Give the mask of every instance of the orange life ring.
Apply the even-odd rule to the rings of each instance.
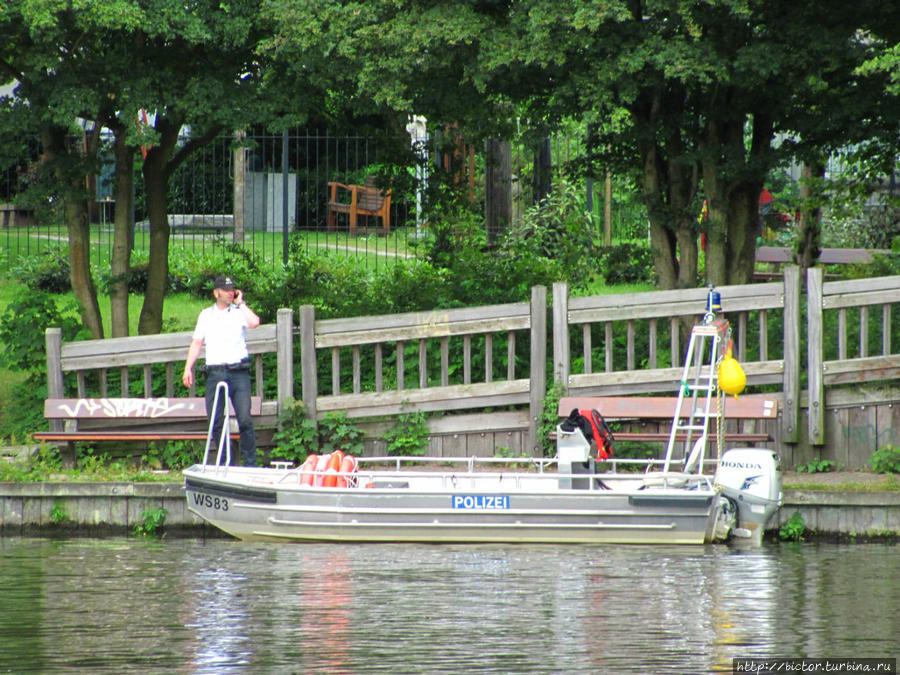
[[[325,475],[322,483],[324,487],[335,487],[337,484],[337,474],[341,467],[344,456],[342,451],[336,449],[330,456],[325,468]]]
[[[331,457],[331,454],[322,454],[318,458],[313,481],[313,485],[319,487],[323,485],[325,471]]]
[[[341,463],[340,472],[337,478],[337,487],[342,487],[355,486],[356,480],[351,474],[355,474],[358,470],[358,461],[353,455],[347,454],[344,457]]]
[[[310,453],[300,469],[301,475],[300,481],[301,485],[313,485],[313,473],[316,469],[318,459],[318,455]]]

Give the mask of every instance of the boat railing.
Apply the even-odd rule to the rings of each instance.
[[[359,469],[355,472],[336,472],[333,476],[344,478],[349,483],[364,486],[394,481],[414,481],[420,485],[429,482],[439,489],[459,488],[461,483],[471,485],[472,489],[477,489],[479,483],[507,482],[519,489],[526,480],[538,484],[563,480],[578,481],[590,490],[605,490],[604,482],[629,481],[655,487],[683,487],[691,485],[713,489],[710,475],[672,471],[614,471],[595,473],[564,473],[546,470],[556,464],[556,458],[456,457],[391,456],[387,457],[358,457]],[[279,462],[278,467],[285,471],[275,482],[279,484],[301,484],[304,476],[314,478],[322,474],[313,470],[286,467],[284,462]],[[643,467],[662,464],[662,460],[620,459],[619,463]],[[476,465],[498,465],[502,470],[476,470]],[[508,471],[511,466],[524,465],[526,470]]]

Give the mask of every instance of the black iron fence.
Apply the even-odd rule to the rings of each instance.
[[[298,237],[310,254],[326,250],[360,258],[363,265],[377,265],[420,254],[415,242],[424,234],[427,226],[419,209],[428,181],[459,179],[443,172],[443,159],[433,138],[416,148],[409,144],[409,138],[401,139],[412,152],[398,154],[399,141],[381,151],[377,139],[351,135],[337,136],[319,130],[295,129],[285,133],[221,137],[191,154],[170,179],[167,203],[171,232],[170,245],[199,255],[236,242],[264,261],[286,260],[288,234]],[[63,217],[53,209],[52,201],[28,189],[38,162],[39,145],[32,139],[17,145],[18,153],[0,153],[0,273],[8,275],[19,259],[44,252],[63,255],[69,242]],[[393,175],[388,234],[377,219],[362,224],[357,236],[348,236],[348,214],[340,214],[333,229],[328,227],[329,182],[362,185],[369,176]],[[112,155],[108,139],[101,146],[96,174],[85,180],[91,202],[92,263],[106,265],[111,255],[114,211]],[[606,211],[602,183],[580,182],[586,207],[594,212],[600,238],[604,234],[603,215],[608,210],[613,236],[633,237],[646,235],[646,218],[641,208],[614,204]],[[135,182],[133,263],[145,261],[150,240],[144,187],[138,172]],[[513,174],[514,215],[520,217],[534,198],[531,181]],[[566,137],[553,140],[553,162],[556,167],[578,156],[581,144]],[[532,149],[516,145],[514,166],[528,167]],[[406,160],[409,166],[396,166],[398,156]],[[468,196],[478,202],[480,187]],[[473,158],[468,170],[477,169]],[[417,156],[424,164],[415,166]]]

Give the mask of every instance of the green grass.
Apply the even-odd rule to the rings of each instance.
[[[185,293],[180,293],[167,295],[164,303],[163,324],[165,332],[175,332],[193,330],[199,312],[205,307],[212,304],[214,300],[210,291],[209,299],[200,299]],[[17,281],[8,279],[0,279],[0,317],[5,313],[7,307],[20,292],[27,291],[27,287]],[[144,295],[132,294],[129,298],[129,326],[131,335],[136,335]],[[105,335],[110,335],[110,299],[108,295],[99,295],[98,300],[103,320]],[[73,297],[72,292],[56,296],[60,305]],[[0,371],[0,385],[2,385],[2,371]]]
[[[214,300],[211,294],[208,300],[198,299],[186,293],[166,295],[163,310],[163,332],[176,332],[193,330],[199,313],[204,307],[212,304]],[[143,295],[131,294],[129,298],[129,325],[130,335],[136,335],[138,323],[143,302]],[[99,296],[98,300],[103,321],[105,336],[110,334],[110,296]]]
[[[291,233],[292,238],[299,238],[311,256],[328,251],[342,252],[349,256],[363,258],[361,264],[367,267],[380,265],[399,257],[415,257],[415,229],[411,227],[394,227],[386,237],[374,233],[351,237],[346,231],[304,230]],[[66,228],[59,226],[41,226],[29,228],[6,228],[0,235],[0,261],[7,265],[21,256],[35,255],[47,251],[66,251],[68,245]],[[215,250],[232,242],[230,236],[208,232],[176,230],[171,233],[170,247],[198,253]],[[283,238],[281,233],[252,231],[246,233],[243,247],[263,260],[280,264],[283,253]],[[110,227],[93,224],[91,228],[91,265],[96,267],[109,265],[112,249],[112,233]],[[138,229],[135,235],[133,260],[146,260],[149,253],[149,236],[146,230]]]
[[[895,476],[890,476],[887,481],[873,484],[853,480],[852,477],[848,477],[847,482],[825,484],[807,483],[785,483],[782,489],[789,490],[820,491],[863,492],[869,493],[874,492],[900,492],[900,483]]]

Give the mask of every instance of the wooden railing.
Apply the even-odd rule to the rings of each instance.
[[[571,297],[565,284],[554,284],[552,296],[552,339],[548,339],[547,290],[535,286],[530,302],[383,316],[317,320],[313,306],[301,307],[296,327],[292,310],[280,309],[276,325],[264,325],[247,333],[255,357],[255,393],[263,396],[263,382],[277,377],[277,398],[263,401],[263,412],[272,423],[290,398],[301,398],[315,418],[340,410],[357,419],[419,411],[455,412],[431,424],[448,435],[475,435],[500,428],[522,434],[521,446],[511,443],[511,450],[533,451],[538,445],[536,426],[547,390],[548,345],[552,345],[552,376],[574,396],[670,394],[679,383],[685,326],[704,315],[707,289],[695,289],[606,296]],[[900,396],[890,382],[900,374],[900,329],[892,332],[892,305],[900,302],[900,276],[825,283],[820,269],[810,269],[806,282],[806,318],[801,314],[801,285],[798,267],[787,265],[782,281],[720,288],[724,314],[732,322],[735,354],[747,375],[749,389],[777,386],[781,419],[775,445],[796,460],[843,434],[857,433],[842,442],[844,447],[900,442],[900,425],[887,418]],[[58,328],[47,330],[48,391],[51,398],[64,398],[64,378],[73,377],[79,396],[105,396],[107,374],[115,370],[124,396],[137,367],[146,396],[163,387],[167,396],[193,396],[179,382],[191,333],[91,341],[61,344]],[[265,372],[261,354],[277,352],[277,373]],[[152,381],[155,363],[165,363],[164,385]],[[876,383],[877,393],[846,387],[848,383]],[[846,450],[845,454],[857,464],[864,450]],[[299,351],[299,373],[294,377],[294,353]],[[805,328],[807,350],[801,354],[801,333]],[[801,392],[801,374],[805,369],[808,387]],[[829,412],[841,408],[844,412],[826,416],[826,389]]]
[[[681,326],[693,323],[704,312],[708,289],[698,289],[570,298],[566,283],[557,283],[553,290],[553,347],[555,380],[565,383],[570,396],[614,396],[669,392],[676,388],[682,372]],[[782,410],[782,439],[796,439],[800,378],[799,363],[799,275],[797,266],[789,266],[782,282],[720,287],[724,313],[733,323],[734,355],[742,364],[749,385],[780,384],[785,395]],[[581,345],[582,373],[572,373],[570,348],[577,327]],[[781,312],[783,329],[777,344],[770,345],[769,317],[772,312]],[[604,361],[598,373],[593,367],[593,334],[601,336]],[[668,363],[660,364],[660,326],[665,326],[669,338]],[[636,354],[638,323],[647,335],[647,351]],[[625,367],[614,368],[616,350],[624,334]],[[748,345],[752,340],[754,348],[752,357]],[[755,332],[749,332],[752,316]]]

